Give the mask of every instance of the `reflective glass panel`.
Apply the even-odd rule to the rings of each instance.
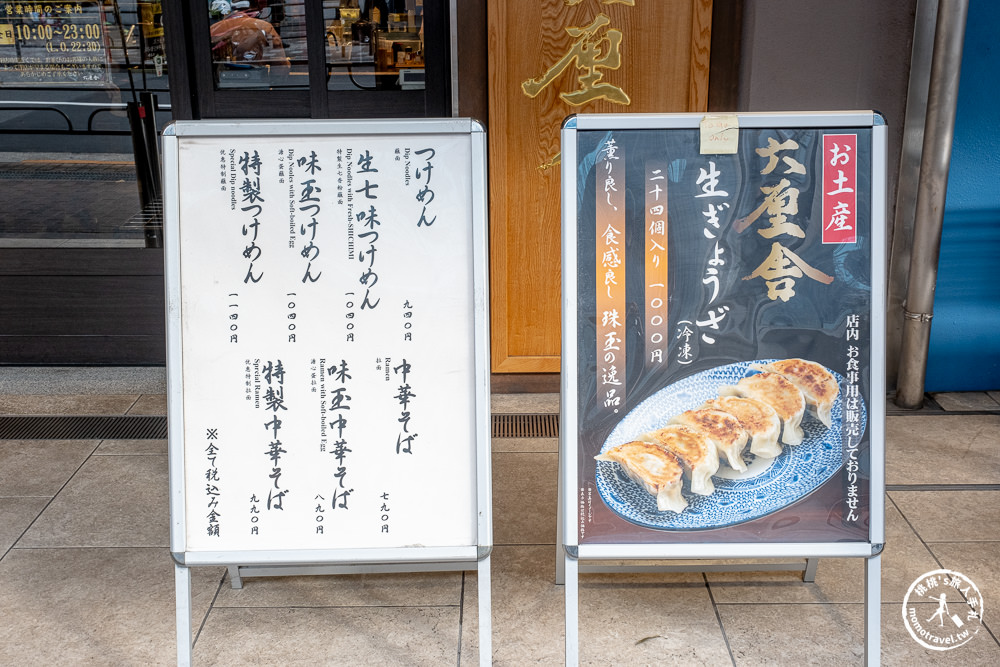
[[[324,19],[326,27],[328,90],[424,90],[424,55],[423,0],[324,0]]]
[[[303,0],[210,0],[208,5],[212,59],[216,89],[308,89],[307,48],[305,6]]]
[[[82,0],[71,4],[36,4],[1,0],[0,5],[0,85],[61,85],[68,84],[100,86],[109,84],[111,79],[108,63],[104,9],[98,2]]]
[[[172,118],[162,2],[141,0],[78,0],[46,3],[0,0],[0,197],[0,248],[155,246],[160,227],[155,135]],[[147,138],[149,150],[136,149]]]

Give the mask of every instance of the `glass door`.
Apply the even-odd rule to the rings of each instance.
[[[192,116],[203,118],[274,117],[420,117],[449,115],[451,67],[446,0],[188,0],[187,7],[192,34],[185,44],[191,69]]]

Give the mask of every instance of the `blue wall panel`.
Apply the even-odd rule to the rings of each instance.
[[[971,0],[966,30],[956,123],[948,187],[926,381],[927,391],[964,391],[1000,389],[1000,106],[996,103],[1000,62],[997,38],[1000,33],[1000,6],[993,0]]]

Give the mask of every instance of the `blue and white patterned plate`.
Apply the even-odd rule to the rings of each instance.
[[[832,371],[842,390],[832,409],[831,428],[826,427],[807,412],[801,423],[805,436],[801,444],[794,446],[783,445],[783,453],[772,460],[752,456],[747,449],[744,454],[750,468],[744,474],[733,471],[723,462],[713,481],[716,491],[708,497],[690,493],[689,483],[685,478],[683,494],[689,504],[682,513],[657,510],[656,499],[637,483],[628,477],[617,463],[597,461],[596,481],[600,495],[609,508],[626,520],[645,527],[666,530],[693,530],[719,528],[752,520],[782,509],[806,497],[834,475],[843,466],[842,439],[842,398],[844,383],[842,376]],[[696,409],[709,399],[716,398],[720,387],[734,385],[742,378],[757,373],[749,366],[766,364],[776,360],[742,361],[707,370],[685,378],[653,394],[628,413],[609,435],[601,449],[602,453],[613,447],[635,439],[642,434],[665,426],[672,418],[689,409]],[[860,424],[867,425],[866,406],[859,400]]]

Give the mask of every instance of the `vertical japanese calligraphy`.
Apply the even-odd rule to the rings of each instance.
[[[857,141],[857,135],[838,135],[828,134],[823,137],[824,158],[823,163],[823,243],[854,243],[858,240],[856,233]]]
[[[378,198],[377,191],[380,185],[369,178],[374,179],[379,170],[373,166],[374,158],[367,149],[358,158],[357,164],[359,168],[354,171],[354,175],[363,175],[364,185],[353,192],[363,194],[362,210],[356,213],[356,220],[366,230],[358,235],[367,245],[359,254],[358,259],[364,269],[358,281],[365,290],[360,307],[363,310],[374,309],[379,305],[380,299],[371,300],[373,290],[379,279],[374,269],[378,247],[380,220],[374,203]]]
[[[521,81],[521,89],[525,96],[534,99],[547,89],[563,87],[558,96],[564,103],[573,107],[579,107],[602,100],[618,105],[629,106],[632,102],[628,93],[621,87],[606,79],[604,74],[621,68],[623,32],[612,25],[617,22],[603,12],[587,14],[586,25],[564,26],[564,32],[572,40],[567,51],[553,62],[539,76]],[[546,170],[560,163],[561,155],[556,153],[538,167],[542,170]],[[634,7],[634,0],[599,0],[604,5],[620,4]],[[566,81],[571,81],[574,69],[576,90],[566,91]],[[583,0],[564,0],[567,6],[580,5]],[[597,6],[598,0],[591,0],[591,5]]]
[[[726,250],[721,238],[720,214],[731,206],[726,200],[730,193],[718,187],[721,174],[714,161],[708,161],[708,168],[700,167],[696,185],[701,191],[694,198],[704,201],[701,213],[703,217],[703,235],[709,241],[710,251],[701,283],[708,289],[707,307],[702,319],[695,322],[696,326],[702,329],[701,341],[708,345],[716,344],[716,335],[705,332],[704,328],[719,332],[721,324],[730,310],[730,306],[717,303],[720,297],[721,275],[726,265]]]
[[[217,463],[220,451],[218,428],[207,428],[205,437],[207,444],[205,451],[205,456],[207,467],[205,472],[207,504],[208,512],[207,517],[207,535],[213,537],[221,536],[219,505],[219,498],[221,494],[219,473]]]
[[[329,411],[334,414],[331,424],[335,432],[332,448],[329,453],[337,460],[336,470],[333,475],[335,482],[329,492],[331,509],[348,509],[348,499],[353,492],[353,488],[348,488],[345,480],[348,474],[347,457],[352,451],[345,436],[348,424],[347,414],[351,409],[352,396],[347,393],[347,385],[352,379],[346,360],[342,359],[337,365],[328,367],[327,372],[331,379],[334,387],[329,396]]]
[[[186,439],[200,447],[185,463],[186,486],[200,490],[196,503],[186,506],[189,544],[193,550],[380,547],[472,545],[476,542],[475,428],[467,416],[474,414],[474,268],[467,254],[473,243],[471,151],[467,135],[423,134],[415,137],[391,135],[225,137],[182,145],[179,153],[180,235],[185,424],[209,424],[225,443],[185,425]]]
[[[259,260],[263,254],[262,247],[257,244],[260,230],[264,199],[261,195],[261,163],[259,153],[255,150],[252,155],[245,150],[239,159],[240,170],[243,174],[243,180],[240,188],[243,205],[240,210],[245,214],[241,232],[243,236],[247,238],[247,244],[243,250],[243,256],[247,261],[247,270],[243,283],[257,283],[264,277],[262,272],[254,272],[254,263]]]
[[[409,377],[412,372],[412,365],[404,358],[401,363],[392,368],[393,373],[399,380],[398,391],[394,398],[398,403],[400,410],[399,416],[397,420],[401,425],[396,441],[395,454],[413,454],[413,444],[419,434],[411,429],[412,412],[409,405],[417,395],[412,391],[413,387],[409,383]]]
[[[322,169],[315,151],[310,151],[309,157],[300,157],[296,163],[307,174],[299,184],[299,189],[298,210],[305,213],[310,222],[300,225],[299,233],[308,240],[308,244],[301,250],[301,256],[308,262],[302,279],[302,283],[318,281],[322,273],[312,274],[312,263],[318,259],[320,250],[317,240],[317,228],[319,227],[320,213],[322,209],[320,195],[323,189],[316,185],[317,181],[315,174]]]
[[[647,365],[662,365],[665,360],[665,351],[669,344],[668,297],[668,217],[666,176],[668,169],[665,161],[651,160],[646,162],[645,215],[645,270],[646,350],[645,361]]]
[[[747,216],[736,222],[735,229],[741,233],[766,215],[767,225],[756,230],[761,237],[768,239],[787,236],[802,239],[806,237],[805,231],[798,220],[800,188],[794,186],[791,179],[805,180],[808,175],[805,165],[791,155],[779,154],[799,149],[799,145],[793,138],[780,142],[768,136],[766,146],[760,146],[755,151],[758,156],[767,160],[760,173],[770,177],[759,189],[763,197],[762,203]],[[753,272],[746,276],[744,280],[762,278],[765,282],[768,298],[773,301],[779,299],[786,302],[795,296],[796,280],[805,276],[823,284],[831,284],[835,278],[808,264],[795,252],[779,241],[774,241],[766,258]]]
[[[436,154],[433,148],[425,148],[420,150],[415,150],[415,155],[420,156],[424,161],[424,165],[415,170],[415,178],[422,182],[423,186],[415,196],[416,200],[421,203],[422,209],[419,218],[417,222],[417,226],[428,226],[433,225],[436,220],[436,215],[428,220],[427,215],[428,211],[428,207],[433,201],[435,196],[433,191],[430,187],[433,165],[431,161]]]
[[[863,427],[859,405],[861,398],[859,383],[861,378],[860,355],[860,317],[856,314],[851,314],[847,319],[845,338],[847,343],[845,385],[843,391],[843,440],[845,447],[846,510],[844,514],[844,522],[857,523],[860,518],[858,513],[859,493],[859,446]]]
[[[381,512],[380,517],[380,522],[382,520],[381,533],[390,533],[390,516],[391,508],[389,505],[389,493],[386,492],[381,495],[383,502],[379,510]]]
[[[254,536],[258,536],[260,533],[260,526],[258,525],[260,521],[260,514],[261,514],[259,505],[261,501],[255,493],[251,493],[249,500],[250,505],[248,513],[249,535]]]
[[[262,425],[269,435],[269,441],[265,454],[270,462],[271,470],[268,476],[273,482],[268,488],[266,508],[270,510],[283,510],[283,499],[289,489],[281,489],[281,479],[282,473],[281,462],[283,455],[287,453],[281,440],[282,418],[278,411],[286,411],[284,388],[285,372],[280,359],[275,362],[267,361],[262,369],[262,373],[267,386],[264,395],[264,413],[271,418]]]
[[[236,302],[228,304],[229,309],[230,309],[228,317],[230,321],[229,328],[229,342],[233,344],[238,343],[238,323],[239,315],[238,311],[239,305],[237,299],[239,295],[238,293],[233,293],[229,295]]]
[[[597,368],[599,391],[603,397],[603,408],[616,413],[626,387],[626,350],[623,342],[626,311],[625,182],[624,156],[619,150],[613,137],[603,143],[595,176],[597,180],[596,195],[596,233],[598,248],[596,274],[597,332],[597,354],[600,361]]]
[[[571,92],[561,92],[560,97],[569,105],[580,106],[597,99],[605,99],[618,104],[629,105],[631,100],[624,90],[604,80],[603,70],[616,70],[621,67],[621,47],[623,36],[622,30],[611,27],[612,21],[607,15],[598,12],[589,25],[565,27],[565,32],[574,40],[568,51],[539,76],[522,82],[522,90],[526,96],[533,98],[561,77],[571,66],[579,70],[577,77],[579,88]],[[634,0],[602,0],[603,4],[617,4],[634,5]],[[583,0],[567,0],[566,5],[579,5]]]

